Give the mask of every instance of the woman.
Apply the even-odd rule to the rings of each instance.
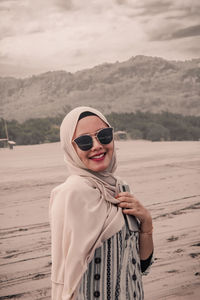
[[[151,263],[153,250],[152,231],[152,219],[150,214],[131,193],[122,191],[124,187],[122,181],[113,175],[116,168],[116,155],[113,137],[113,130],[104,116],[98,110],[88,107],[78,107],[71,111],[63,120],[60,131],[61,145],[64,152],[64,156],[70,175],[65,182],[54,189],[51,194],[50,207],[50,219],[52,239],[52,300],[91,300],[95,299],[110,300],[143,299],[143,292],[141,275]]]

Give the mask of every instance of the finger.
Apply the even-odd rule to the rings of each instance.
[[[120,192],[117,196],[117,197],[124,196],[130,196],[130,192]]]
[[[124,214],[133,215],[131,216],[136,216],[137,217],[134,210],[132,209],[122,209],[122,211]]]
[[[128,198],[126,199],[130,198],[134,198],[135,197],[131,194],[127,192],[122,192],[124,193],[119,193],[115,198],[119,199],[124,198]]]
[[[116,199],[119,200],[121,202],[126,202],[133,203],[137,200],[131,195],[129,196],[122,196]]]
[[[127,209],[122,209],[122,212],[126,214],[132,215],[140,219],[140,214],[138,214],[138,212],[134,209],[133,208],[129,209],[125,208]]]
[[[123,208],[133,208],[134,205],[130,202],[121,202],[117,205]]]

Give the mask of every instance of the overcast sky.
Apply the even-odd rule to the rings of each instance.
[[[106,62],[124,61],[133,56],[142,55],[158,56],[168,59],[182,60],[200,57],[200,0],[167,0],[161,1],[151,0],[27,0],[0,0],[0,76],[9,76],[22,77],[54,70],[64,70],[72,72],[97,65]]]

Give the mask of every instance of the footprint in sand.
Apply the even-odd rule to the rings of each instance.
[[[175,270],[170,270],[166,272],[168,273],[178,273],[180,271],[173,269]]]
[[[184,250],[180,248],[176,250],[175,249],[174,253],[179,253],[184,252]]]
[[[173,235],[166,240],[170,242],[178,240],[180,238],[176,236],[174,236]]]
[[[195,258],[199,256],[200,254],[200,253],[190,253],[189,255],[193,258]]]
[[[199,246],[200,246],[200,242],[197,243],[190,246],[196,246],[194,247]]]

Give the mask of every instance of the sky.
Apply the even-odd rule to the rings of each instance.
[[[162,57],[169,60],[186,60],[200,57],[200,0],[194,0],[85,0],[0,0],[0,76],[28,77],[32,75],[57,70],[64,70],[68,72],[74,72],[104,63],[113,63],[117,61],[124,61],[136,55],[144,55]]]

